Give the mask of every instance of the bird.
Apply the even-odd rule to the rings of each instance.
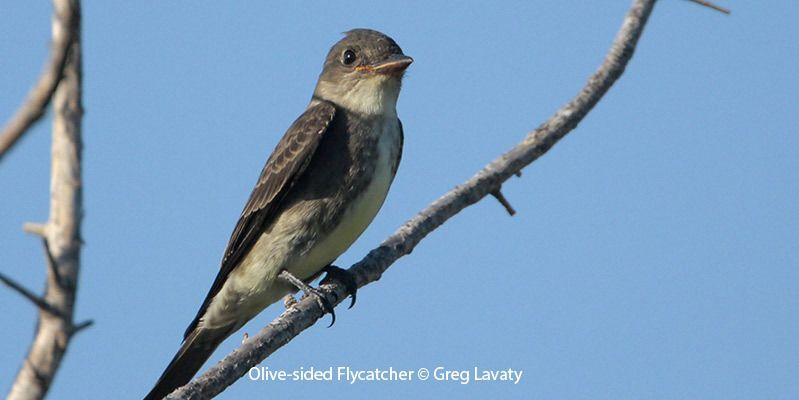
[[[403,127],[397,115],[396,106],[406,68],[413,62],[390,36],[371,29],[352,29],[329,50],[308,107],[290,126],[269,157],[229,239],[218,273],[195,317],[186,330],[182,345],[144,400],[160,399],[189,382],[221,342],[270,305],[300,290],[316,298],[321,307],[335,318],[330,305],[318,289],[310,287],[311,282],[326,272],[325,280],[335,280],[346,286],[354,304],[356,287],[351,273],[333,265],[334,260],[348,249],[372,221],[383,204],[399,167],[403,145]]]

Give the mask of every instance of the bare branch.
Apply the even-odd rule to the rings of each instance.
[[[53,0],[55,10],[53,18],[53,42],[57,44],[66,43],[63,70],[56,74],[55,92],[52,96],[53,116],[53,130],[50,192],[50,216],[45,229],[34,225],[27,225],[25,230],[43,236],[48,264],[46,285],[42,299],[60,314],[58,319],[45,312],[39,312],[34,339],[6,399],[12,400],[44,398],[57,371],[72,337],[77,332],[91,325],[90,321],[76,325],[72,324],[80,262],[80,225],[82,214],[81,142],[82,100],[81,85],[82,77],[80,35],[80,0]],[[41,102],[36,106],[43,108],[47,102]]]
[[[82,322],[75,325],[73,325],[69,331],[69,335],[72,336],[89,327],[93,325],[95,321],[91,320],[87,320]]]
[[[63,314],[49,303],[9,277],[4,274],[0,273],[0,281],[33,303],[40,310],[60,318],[64,318]]]
[[[23,226],[23,231],[27,233],[32,234],[39,236],[43,238],[46,237],[46,225],[37,223],[25,223]]]
[[[699,5],[704,6],[723,13],[728,15],[732,12],[728,9],[717,5],[705,0],[688,0],[691,2],[695,3]]]
[[[605,60],[597,72],[593,74],[579,94],[535,130],[527,135],[522,142],[489,164],[466,182],[447,193],[407,222],[364,258],[349,269],[359,287],[378,280],[389,266],[397,259],[410,253],[424,237],[463,209],[479,201],[500,186],[505,181],[545,153],[577,125],[603,96],[623,72],[632,55],[648,18],[655,4],[655,0],[635,0],[622,25]],[[198,378],[169,395],[167,399],[208,399],[219,393],[264,359],[288,342],[323,316],[323,311],[312,298],[305,298],[284,312],[256,335],[249,338],[244,344]],[[322,285],[328,301],[336,305],[348,295],[342,284]]]
[[[490,193],[506,210],[510,216],[514,216],[516,212],[515,210],[504,196],[501,191],[501,189],[497,189],[490,192]]]
[[[28,95],[25,101],[7,123],[0,134],[0,161],[31,126],[43,116],[62,76],[71,45],[74,40],[73,33],[77,31],[76,26],[77,18],[73,12],[58,14],[54,17],[61,20],[57,22],[65,27],[64,35],[54,36],[50,57],[39,79]]]
[[[32,223],[25,223],[23,226],[23,230],[27,233],[36,235],[41,237],[46,258],[48,268],[56,279],[57,284],[63,286],[67,284],[62,278],[58,269],[57,262],[53,256],[47,238],[47,228],[46,224]]]

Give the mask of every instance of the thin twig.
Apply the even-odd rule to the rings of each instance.
[[[46,225],[38,223],[25,223],[23,226],[23,231],[27,233],[36,235],[42,237],[42,238],[46,237]]]
[[[498,200],[498,201],[506,210],[510,216],[514,216],[516,212],[515,210],[504,196],[501,191],[501,189],[497,189],[490,192],[491,195]]]
[[[48,268],[53,275],[55,281],[60,287],[65,288],[66,284],[59,271],[57,262],[51,251],[48,241],[45,236],[42,240],[45,255],[47,260],[47,264]]]
[[[87,320],[72,326],[69,333],[71,337],[83,330],[93,325],[95,321],[91,320]]]
[[[689,0],[689,1],[699,5],[704,6],[723,13],[729,15],[731,14],[731,11],[728,9],[717,5],[705,0]]]
[[[0,281],[13,290],[17,292],[25,298],[33,303],[39,309],[52,315],[63,319],[64,315],[57,309],[42,298],[4,274],[0,273]]]
[[[399,258],[410,253],[424,237],[463,209],[481,200],[513,175],[548,151],[559,140],[574,128],[597,103],[623,72],[632,55],[648,18],[655,4],[655,0],[635,0],[604,62],[579,94],[515,147],[489,164],[472,178],[449,192],[407,222],[364,258],[349,269],[359,287],[378,280],[389,266]],[[312,325],[323,316],[323,312],[314,299],[305,298],[283,313],[258,333],[198,378],[169,395],[167,399],[208,399],[219,393],[246,373],[250,369]],[[339,284],[322,285],[328,295],[326,299],[335,305],[346,297],[346,288]]]
[[[0,134],[0,161],[28,130],[37,121],[44,115],[61,78],[70,48],[74,40],[76,20],[74,13],[69,13],[62,16],[67,19],[62,22],[70,28],[53,43],[50,57],[39,79],[28,95],[25,101],[7,123]]]

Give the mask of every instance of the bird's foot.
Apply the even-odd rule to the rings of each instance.
[[[352,308],[355,304],[358,287],[353,274],[347,270],[330,264],[322,269],[326,274],[325,278],[319,284],[325,284],[335,282],[342,284],[346,289],[347,293],[351,298],[351,303],[348,308]]]
[[[283,298],[284,306],[287,309],[293,307],[297,302],[293,294],[288,294]]]
[[[330,314],[332,318],[331,324],[327,327],[331,327],[335,322],[336,317],[333,306],[330,303],[323,292],[316,288],[311,287],[304,282],[287,271],[283,269],[278,276],[280,278],[290,283],[298,289],[303,291],[304,295],[303,297],[312,296],[314,297],[317,303],[323,311]]]

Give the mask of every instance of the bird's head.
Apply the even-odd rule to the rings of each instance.
[[[329,52],[315,90],[316,96],[352,111],[370,115],[396,115],[395,107],[405,69],[413,62],[412,58],[405,55],[395,41],[383,33],[366,29],[355,29],[346,33],[344,38],[334,45]]]

